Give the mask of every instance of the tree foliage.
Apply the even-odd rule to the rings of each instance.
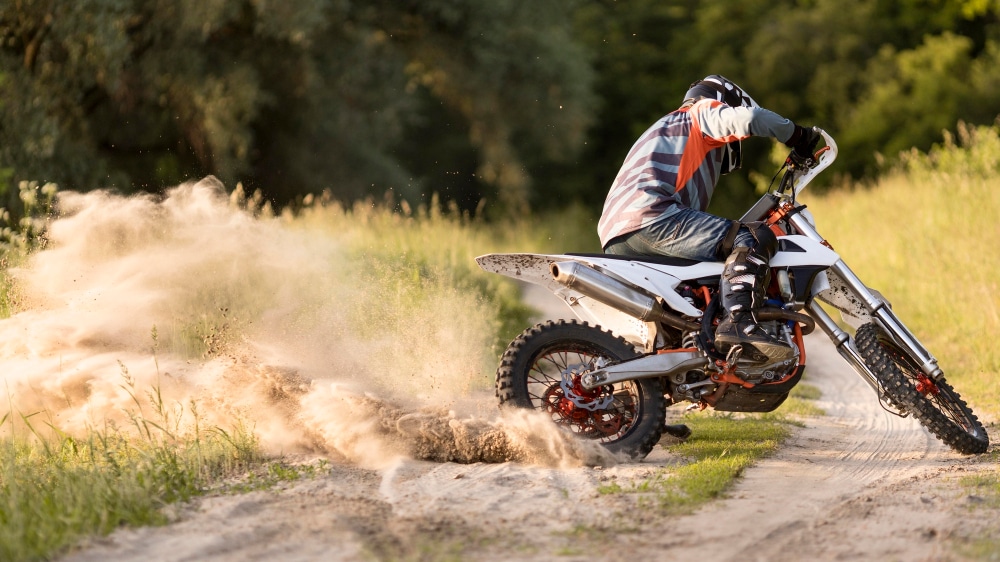
[[[87,0],[10,0],[0,5],[0,187],[12,198],[19,180],[55,181],[65,188],[115,187],[123,191],[158,190],[192,177],[215,173],[230,187],[239,182],[281,204],[323,189],[344,200],[390,191],[413,201],[437,193],[470,210],[484,199],[510,210],[561,205],[573,199],[597,210],[631,143],[651,122],[677,107],[689,83],[711,73],[723,73],[747,88],[760,103],[797,122],[827,128],[841,143],[840,173],[858,177],[879,172],[880,163],[911,147],[927,149],[960,121],[988,125],[1000,112],[1000,4],[991,0],[878,0],[846,3],[839,0],[591,0],[587,2],[550,0]],[[716,211],[733,216],[754,194],[750,175],[728,175],[713,204]],[[746,142],[745,170],[767,173],[772,166],[767,142]]]
[[[501,188],[511,204],[523,204],[529,182],[519,163],[521,142],[555,156],[581,142],[589,114],[591,72],[581,46],[571,40],[566,2],[499,0],[487,3],[444,0],[350,2],[337,0],[14,0],[0,6],[0,168],[13,169],[17,177],[50,180],[69,188],[158,189],[192,176],[213,173],[231,185],[241,180],[282,200],[327,188],[344,199],[392,188],[417,196],[423,187],[404,165],[429,156],[400,150],[404,143],[435,142],[412,134],[463,139],[476,161],[467,181]],[[447,126],[428,126],[426,120],[442,114],[455,121]]]

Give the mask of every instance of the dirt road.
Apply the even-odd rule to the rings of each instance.
[[[603,467],[545,468],[514,463],[469,465],[401,460],[383,470],[369,470],[334,460],[329,474],[279,490],[202,499],[177,511],[176,522],[165,527],[120,531],[67,556],[66,561],[145,560],[550,560],[704,559],[709,560],[962,560],[960,547],[998,518],[955,482],[959,476],[998,468],[952,453],[910,419],[901,419],[882,411],[863,382],[851,372],[824,339],[808,339],[809,382],[823,390],[818,404],[828,415],[808,420],[779,453],[749,470],[727,497],[685,517],[660,516],[637,494],[598,494],[601,483],[641,481],[672,459],[659,447],[644,462]]]

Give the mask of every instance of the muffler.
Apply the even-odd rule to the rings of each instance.
[[[679,315],[667,312],[656,299],[635,287],[613,278],[590,267],[575,261],[565,261],[550,263],[550,272],[556,281],[584,295],[645,322],[661,322],[675,328],[687,331],[700,331],[700,323],[687,320]]]

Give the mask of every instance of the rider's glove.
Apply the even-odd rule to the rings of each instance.
[[[790,148],[800,157],[804,159],[810,159],[814,157],[814,151],[820,139],[819,133],[812,127],[807,128],[799,125],[795,125],[795,130],[785,143]]]

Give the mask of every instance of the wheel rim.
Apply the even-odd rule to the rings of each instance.
[[[558,347],[542,350],[534,360],[527,376],[527,392],[534,409],[547,412],[557,424],[585,437],[604,443],[616,441],[626,436],[636,425],[640,419],[642,399],[641,387],[633,381],[627,381],[613,385],[606,385],[593,390],[584,389],[580,383],[580,375],[591,368],[598,359],[616,360],[605,351],[594,346],[562,344]],[[585,409],[608,401],[607,408],[592,410]],[[568,375],[564,383],[564,373]]]
[[[961,408],[952,390],[946,385],[940,385],[928,376],[913,362],[911,358],[900,349],[892,342],[880,338],[878,343],[897,367],[911,382],[914,386],[915,390],[958,426],[971,435],[978,435],[978,426]]]

